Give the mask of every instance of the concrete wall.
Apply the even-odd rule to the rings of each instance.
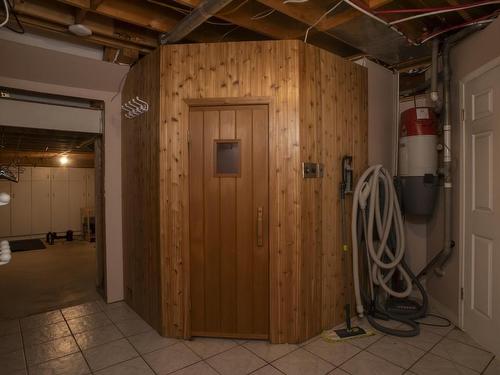
[[[460,267],[459,263],[460,235],[460,213],[459,209],[460,199],[460,166],[461,160],[460,149],[461,145],[460,128],[459,82],[469,74],[500,55],[500,44],[497,39],[500,34],[500,19],[498,19],[485,29],[471,36],[452,49],[451,57],[452,67],[452,132],[452,140],[453,164],[452,168],[454,188],[453,192],[452,229],[452,237],[456,244],[455,250],[446,269],[445,277],[439,278],[432,274],[427,284],[430,295],[451,318],[458,322],[459,308]],[[434,217],[428,224],[428,257],[429,261],[443,246],[443,202],[442,195],[440,195]]]
[[[23,45],[10,41],[0,40],[0,86],[28,90],[45,93],[100,100],[104,101],[105,105],[104,147],[105,151],[105,180],[104,184],[105,204],[106,266],[107,297],[109,302],[123,299],[123,281],[121,179],[121,104],[120,86],[129,68],[113,64],[31,46]]]

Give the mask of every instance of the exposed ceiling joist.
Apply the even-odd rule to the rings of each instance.
[[[232,2],[234,0],[203,0],[197,7],[171,30],[170,32],[161,34],[161,44],[175,43],[185,38],[202,24],[224,7]]]
[[[216,15],[217,18],[234,24],[240,27],[257,32],[273,39],[302,39],[309,25],[303,21],[282,13],[279,10],[268,17],[261,19],[255,19],[255,14],[259,12],[264,12],[269,10],[267,6],[257,2],[254,4],[246,4],[249,2],[244,0],[228,8],[227,7]],[[360,51],[331,35],[323,35],[320,39],[321,43],[317,44],[313,39],[311,43],[333,52],[342,56],[354,55]],[[201,0],[175,0],[177,3],[194,8],[199,5]],[[260,5],[259,9],[255,9],[255,5]],[[253,8],[253,12],[249,11]]]
[[[130,28],[119,27],[111,20],[94,14],[90,14],[85,16],[84,24],[90,28],[94,35],[84,38],[90,40],[101,37],[112,39],[116,39],[118,45],[144,50],[149,51],[155,48],[158,44],[156,34],[145,30],[134,30]],[[73,14],[72,9],[61,4],[53,3],[49,5],[42,1],[37,0],[35,1],[24,1],[16,3],[15,9],[18,14],[26,17],[25,22],[33,26],[46,27],[50,24],[61,26],[65,26],[63,32],[67,32],[67,26],[78,23],[75,15]],[[59,28],[48,27],[54,31],[61,31]]]

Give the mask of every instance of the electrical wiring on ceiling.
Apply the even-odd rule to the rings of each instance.
[[[15,11],[14,7],[10,1],[8,0],[7,1],[8,5],[10,9],[10,13],[14,18],[19,28],[20,29],[16,29],[8,25],[7,24],[6,28],[14,32],[19,34],[23,34],[25,33],[25,29],[23,25],[20,21]]]
[[[250,18],[253,20],[258,20],[263,19],[269,16],[275,12],[277,10],[275,9],[271,9],[258,13]]]
[[[323,14],[311,25],[310,25],[306,31],[304,38],[304,42],[307,43],[308,36],[311,29],[312,29],[325,17],[336,9],[343,3],[344,3],[344,0],[341,0],[333,6]]]
[[[148,2],[160,5],[160,6],[168,8],[178,12],[184,15],[189,15],[192,11],[187,9],[167,4],[154,0],[148,0]],[[219,22],[206,20],[205,23],[217,26],[230,26],[234,25],[233,23],[229,22]]]
[[[499,3],[500,1],[486,0],[478,1],[469,4],[453,5],[444,6],[436,7],[408,8],[398,9],[387,9],[377,10],[372,11],[376,14],[395,14],[418,13],[427,13],[437,11],[457,11],[462,10],[488,5]]]
[[[425,17],[442,14],[452,12],[468,9],[474,8],[482,6],[497,4],[500,4],[500,0],[494,1],[488,1],[479,3],[475,3],[468,5],[460,6],[456,6],[446,9],[436,10],[403,18],[388,23],[391,25],[393,25],[420,18]]]
[[[9,5],[10,5],[7,0],[3,0],[3,2],[5,10],[5,20],[0,23],[0,27],[2,27],[6,25],[8,23],[9,19]]]
[[[474,25],[487,24],[493,22],[495,18],[499,15],[500,10],[482,17],[476,18],[472,20],[456,25],[451,26],[434,32],[428,35],[420,40],[419,45],[423,44],[436,37],[445,33],[458,29]]]

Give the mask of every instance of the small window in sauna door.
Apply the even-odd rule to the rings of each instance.
[[[193,107],[190,111],[190,172],[189,176],[190,220],[191,335],[198,336],[255,338],[269,338],[269,240],[268,219],[269,215],[268,192],[268,105],[251,106]]]

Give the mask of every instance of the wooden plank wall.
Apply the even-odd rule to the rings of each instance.
[[[127,119],[122,115],[122,183],[123,205],[123,243],[125,300],[138,314],[159,331],[163,330],[163,317],[161,299],[163,292],[161,276],[164,272],[161,263],[159,235],[159,186],[159,127],[160,103],[159,98],[160,76],[160,52],[156,51],[142,59],[140,64],[135,65],[129,73],[122,94],[122,101],[125,102],[137,96],[149,103],[149,111],[133,119]]]
[[[189,187],[188,138],[189,105],[202,99],[232,102],[243,99],[248,103],[269,101],[270,259],[270,339],[274,343],[300,342],[341,321],[344,301],[341,273],[340,206],[339,200],[340,162],[343,154],[354,154],[355,176],[365,168],[367,161],[367,75],[364,69],[320,49],[305,45],[298,40],[162,46],[159,53],[146,57],[133,68],[125,86],[123,99],[127,101],[127,93],[147,97],[153,105],[147,117],[123,122],[123,160],[125,276],[127,300],[135,310],[165,336],[190,337],[189,252]],[[301,161],[316,161],[325,163],[324,179],[302,180]]]
[[[300,199],[299,98],[298,76],[299,64],[299,41],[267,41],[259,42],[179,45],[161,46],[161,100],[160,157],[161,241],[166,289],[163,302],[166,319],[164,334],[177,337],[189,337],[189,278],[188,155],[188,106],[185,99],[270,97],[270,229],[270,334],[272,342],[297,342],[299,338],[298,331],[298,299],[300,235]]]
[[[341,252],[341,213],[339,187],[341,174],[341,160],[344,154],[354,155],[354,179],[367,167],[367,74],[366,69],[313,46],[301,44],[300,94],[300,140],[302,161],[323,162],[325,167],[323,179],[305,179],[301,181],[301,212],[300,303],[299,308],[301,320],[299,337],[301,341],[338,324],[344,319],[343,307],[345,302],[343,287]],[[351,197],[347,197],[347,214],[346,223],[350,228]]]

